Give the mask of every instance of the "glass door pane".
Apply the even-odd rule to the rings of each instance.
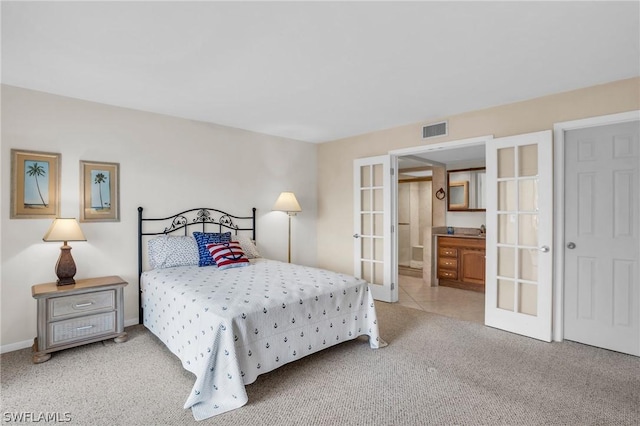
[[[537,144],[519,146],[517,150],[512,147],[498,149],[497,160],[498,173],[497,186],[498,222],[498,279],[502,283],[498,306],[499,308],[534,316],[537,310],[532,308],[537,298],[537,271],[534,266],[537,255],[538,238],[537,193],[538,184],[537,179]]]
[[[383,241],[382,226],[384,205],[383,204],[383,190],[382,186],[383,182],[382,175],[383,170],[381,164],[361,166],[360,210],[361,222],[362,226],[360,235],[361,241],[361,249],[360,268],[363,279],[374,285],[384,285],[384,275],[376,272],[380,267],[378,264],[383,265],[382,247]]]
[[[392,284],[391,279],[392,262],[390,229],[391,213],[391,189],[390,156],[381,156],[354,160],[354,204],[355,208],[354,233],[355,242],[354,249],[355,275],[367,281],[370,285],[370,289],[375,299],[390,302],[397,301],[397,291]]]

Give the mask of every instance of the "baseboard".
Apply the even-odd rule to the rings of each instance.
[[[28,348],[32,346],[34,341],[33,339],[29,339],[21,342],[12,343],[5,345],[0,346],[0,353],[5,353],[23,349]],[[126,327],[139,324],[138,318],[133,318],[124,321],[124,326]]]
[[[34,339],[30,339],[28,340],[9,344],[0,346],[0,353],[5,353],[23,349],[28,348],[32,346],[34,342]]]
[[[412,268],[407,266],[399,265],[398,268],[398,274],[402,275],[409,276],[416,278],[422,278],[423,274],[423,269]]]
[[[139,324],[139,319],[137,318],[132,318],[124,321],[124,326],[126,327]]]

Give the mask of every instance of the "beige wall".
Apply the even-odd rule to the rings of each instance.
[[[0,151],[1,212],[0,279],[0,344],[3,351],[26,347],[35,335],[35,303],[30,294],[30,285],[55,279],[53,270],[59,251],[56,244],[40,241],[51,220],[9,220],[10,148],[62,153],[62,216],[77,217],[79,205],[79,160],[119,162],[121,167],[121,222],[82,224],[88,242],[73,244],[73,253],[78,265],[78,278],[117,274],[131,282],[125,293],[125,319],[130,323],[137,321],[136,208],[140,204],[150,211],[172,213],[177,208],[194,205],[224,206],[231,211],[254,206],[258,208],[258,244],[266,257],[286,260],[286,215],[269,210],[281,190],[295,191],[303,209],[293,224],[293,262],[353,273],[353,160],[402,148],[425,145],[421,137],[422,122],[317,145],[268,136],[226,127],[104,105],[6,86],[2,86],[2,127]],[[498,137],[549,129],[557,122],[640,109],[640,79],[636,78],[449,117],[448,137],[433,139],[434,143],[491,134]]]
[[[217,207],[234,214],[250,214],[252,206],[257,208],[257,233],[258,247],[266,257],[283,260],[287,257],[287,215],[270,211],[280,191],[294,190],[304,211],[294,218],[292,237],[292,261],[313,266],[316,261],[316,203],[317,197],[316,164],[317,145],[200,122],[110,106],[2,85],[1,176],[2,187],[1,206],[1,343],[3,351],[29,346],[36,334],[36,302],[31,296],[31,285],[55,280],[54,268],[61,244],[41,241],[52,219],[9,219],[11,148],[61,153],[61,216],[79,217],[79,160],[120,162],[121,194],[121,221],[113,223],[81,223],[88,242],[71,243],[78,271],[77,279],[118,274],[130,283],[125,292],[125,324],[137,323],[137,207],[142,205],[149,214],[167,215],[195,207]]]
[[[318,266],[346,273],[353,273],[353,159],[384,154],[391,150],[426,145],[421,137],[423,124],[449,119],[449,133],[447,137],[433,139],[430,143],[439,143],[486,135],[500,137],[552,129],[553,123],[640,109],[640,77],[582,89],[453,116],[436,118],[424,122],[380,131],[321,144],[318,151]]]

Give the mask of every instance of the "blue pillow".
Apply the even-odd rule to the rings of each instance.
[[[193,232],[193,235],[198,245],[199,259],[199,266],[215,266],[216,264],[207,247],[210,244],[222,244],[231,242],[231,232],[221,233],[215,233]]]

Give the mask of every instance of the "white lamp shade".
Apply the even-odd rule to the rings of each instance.
[[[79,225],[78,221],[74,218],[56,218],[53,222],[44,236],[42,241],[53,242],[82,241],[87,241]]]
[[[276,211],[293,212],[301,212],[302,210],[293,192],[282,192],[276,201],[272,209],[272,210]]]

